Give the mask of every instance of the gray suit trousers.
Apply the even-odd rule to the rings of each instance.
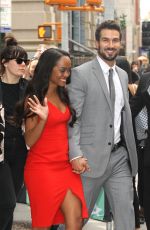
[[[115,230],[135,230],[135,221],[133,203],[133,187],[132,180],[131,171],[129,163],[128,154],[124,147],[120,147],[115,151],[111,153],[110,160],[108,164],[105,172],[103,176],[99,178],[94,178],[86,177],[82,176],[82,180],[84,189],[84,192],[89,212],[91,214],[97,199],[100,192],[101,187],[103,186],[108,198],[115,225]]]

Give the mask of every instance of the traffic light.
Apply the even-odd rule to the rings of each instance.
[[[39,25],[38,28],[38,38],[52,38],[52,26],[50,25]]]
[[[45,4],[52,5],[65,5],[69,6],[72,5],[73,6],[77,4],[77,0],[45,0]]]
[[[150,46],[150,22],[149,21],[146,21],[142,22],[142,46]]]

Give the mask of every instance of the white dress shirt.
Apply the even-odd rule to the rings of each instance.
[[[120,140],[120,134],[121,116],[121,111],[124,105],[124,100],[122,88],[120,80],[117,72],[116,71],[116,65],[112,66],[114,67],[110,67],[113,69],[113,78],[115,90],[115,100],[114,117],[114,144],[118,143]],[[98,56],[97,57],[97,58],[103,72],[106,83],[109,92],[109,83],[108,79],[110,66],[105,62]]]

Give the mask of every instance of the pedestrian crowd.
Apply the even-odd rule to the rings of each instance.
[[[100,193],[103,187],[108,204],[107,211],[114,222],[115,230],[140,230],[140,224],[146,223],[147,229],[150,230],[150,185],[148,181],[150,174],[150,75],[148,60],[144,62],[139,58],[130,64],[125,56],[120,56],[121,42],[122,35],[120,27],[114,20],[107,20],[98,25],[95,32],[95,43],[97,54],[93,59],[72,69],[71,57],[69,53],[56,47],[52,47],[44,45],[39,46],[33,58],[29,60],[27,52],[19,45],[17,40],[12,35],[6,34],[4,46],[0,53],[0,179],[0,230],[12,230],[13,214],[21,189],[26,189],[29,197],[33,230],[54,230],[58,229],[79,230],[87,223],[97,202]]]

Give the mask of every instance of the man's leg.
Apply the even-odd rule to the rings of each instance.
[[[9,167],[6,162],[5,164],[0,165],[0,183],[1,187],[0,194],[0,229],[3,230],[11,230],[12,226],[12,222],[13,212],[15,207],[16,201],[15,193],[11,175]]]
[[[144,183],[144,152],[145,148],[143,147],[139,147],[137,148],[138,158],[138,188],[137,186],[138,191],[139,203],[140,207],[144,208],[143,207],[143,199]]]
[[[100,180],[100,178],[94,178],[86,177],[82,176],[81,179],[82,177],[82,182],[84,191],[85,201],[86,199],[86,204],[88,209],[89,217],[89,219],[92,212],[98,197],[100,193],[100,190],[102,186],[103,180]]]
[[[108,179],[104,185],[104,188],[108,198],[111,208],[115,225],[115,230],[135,230],[135,220],[133,204],[133,186],[131,172],[128,160],[128,154],[125,148],[124,147],[120,147],[117,151],[111,153],[111,160],[110,158],[111,166],[111,171],[109,179]]]
[[[139,200],[138,195],[136,189],[136,181],[134,176],[133,179],[133,184],[134,198],[133,204],[135,216],[135,224],[136,228],[140,228],[140,223],[139,208]]]
[[[138,192],[140,211],[139,209],[140,223],[143,224],[145,222],[144,213],[143,201],[144,191],[144,155],[145,147],[138,146],[137,148],[138,162],[138,181],[137,192]]]
[[[150,185],[149,181],[150,175],[150,167],[145,167],[144,170],[144,200],[143,198],[144,202],[144,213],[146,224],[148,230],[150,230]]]
[[[8,227],[9,219],[11,220],[11,218],[13,215],[14,208],[6,207],[0,207],[0,229],[3,230],[11,230],[12,226],[11,224],[9,228],[9,225]]]

